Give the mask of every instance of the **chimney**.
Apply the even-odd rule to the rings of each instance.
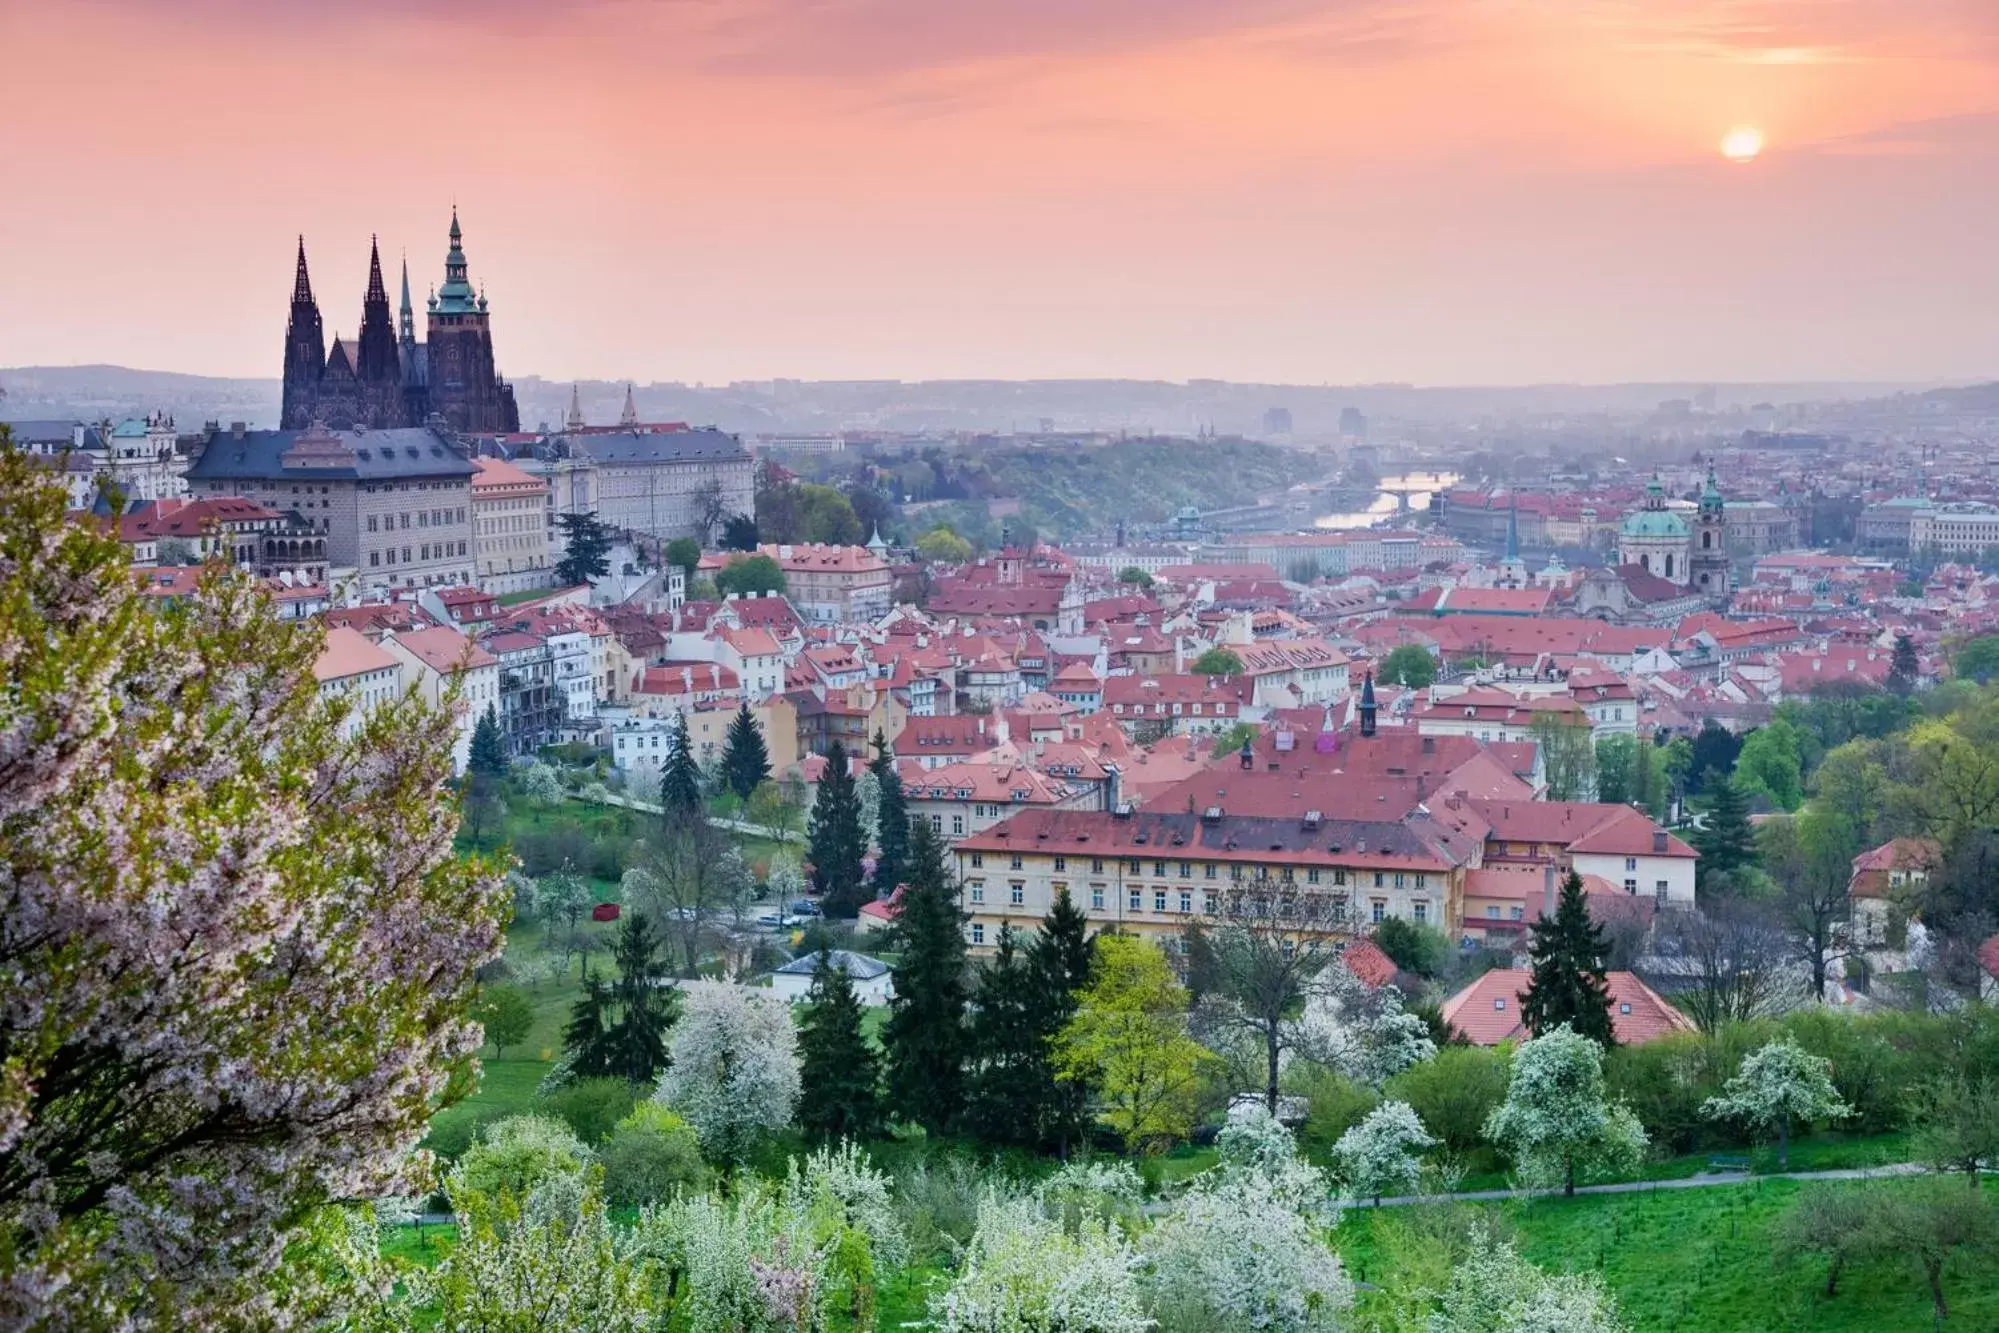
[[[240,440],[244,439],[247,431],[247,422],[238,420],[230,423],[230,432],[233,439]]]
[[[1552,919],[1556,913],[1558,897],[1555,874],[1555,867],[1552,862],[1543,866],[1544,876],[1542,916]]]
[[[1668,849],[1668,832],[1663,829],[1654,829],[1652,839],[1652,847],[1654,854],[1665,854]]]

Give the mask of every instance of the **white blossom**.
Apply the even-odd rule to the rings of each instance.
[[[1453,1271],[1451,1282],[1439,1300],[1440,1309],[1429,1318],[1429,1333],[1626,1333],[1614,1300],[1597,1275],[1548,1275],[1522,1258],[1511,1244],[1494,1239],[1479,1225],[1471,1233],[1468,1252]]]
[[[1484,1134],[1511,1154],[1521,1181],[1533,1187],[1573,1186],[1579,1176],[1635,1167],[1647,1142],[1645,1131],[1627,1106],[1606,1100],[1600,1047],[1565,1024],[1521,1046],[1514,1054],[1506,1100],[1488,1118]]]
[[[1374,1108],[1364,1119],[1346,1131],[1332,1150],[1339,1174],[1353,1197],[1379,1199],[1386,1195],[1414,1193],[1422,1172],[1418,1153],[1438,1143],[1424,1128],[1415,1111],[1405,1102],[1390,1100]]]
[[[939,1333],[1053,1333],[1057,1330],[1087,1330],[1091,1333],[1143,1333],[1154,1326],[1144,1309],[1135,1272],[1138,1258],[1127,1242],[1104,1225],[1086,1217],[1072,1234],[1031,1199],[990,1195],[980,1204],[978,1224],[959,1277],[930,1301],[931,1327]]]
[[[1786,1154],[1792,1126],[1839,1119],[1851,1114],[1851,1109],[1839,1096],[1830,1077],[1831,1061],[1808,1053],[1789,1036],[1778,1037],[1744,1058],[1736,1075],[1729,1079],[1721,1096],[1706,1099],[1702,1113],[1711,1118],[1730,1118],[1744,1121],[1760,1130],[1778,1129]]]
[[[1404,1069],[1434,1057],[1436,1049],[1422,1018],[1403,1009],[1399,989],[1388,985],[1370,989],[1343,965],[1328,966],[1306,1001],[1289,1043],[1301,1059],[1328,1066],[1354,1081],[1377,1087]]]
[[[712,981],[695,981],[683,987],[682,1015],[673,1028],[670,1064],[660,1082],[656,1098],[679,1112],[694,1128],[706,1155],[721,1161],[738,1161],[759,1137],[790,1124],[800,1089],[795,1032],[789,1006],[771,991]]]

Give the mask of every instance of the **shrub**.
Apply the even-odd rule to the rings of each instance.
[[[624,1079],[612,1077],[580,1078],[539,1098],[543,1112],[564,1121],[581,1141],[593,1147],[605,1143],[639,1102],[639,1094]]]
[[[506,1118],[483,1126],[474,1145],[466,1151],[447,1184],[455,1202],[467,1189],[485,1197],[524,1198],[531,1190],[557,1177],[580,1176],[594,1155],[561,1121],[545,1116],[526,1115]]]
[[[636,1207],[663,1202],[676,1192],[702,1188],[709,1175],[700,1153],[697,1136],[685,1120],[657,1103],[645,1102],[637,1104],[617,1125],[600,1151],[606,1196],[612,1207]]]
[[[1373,1089],[1322,1067],[1295,1064],[1285,1090],[1307,1099],[1308,1112],[1301,1136],[1308,1144],[1321,1149],[1330,1148],[1346,1131],[1359,1122],[1380,1102]]]
[[[1507,1089],[1510,1052],[1505,1049],[1455,1046],[1440,1049],[1435,1057],[1400,1073],[1387,1083],[1386,1095],[1410,1104],[1427,1128],[1452,1153],[1468,1154],[1483,1148],[1486,1117],[1504,1101]]]

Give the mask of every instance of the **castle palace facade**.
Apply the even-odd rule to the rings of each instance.
[[[428,299],[426,339],[417,340],[406,262],[402,274],[400,311],[393,322],[376,244],[371,243],[370,269],[359,334],[351,344],[336,333],[330,350],[325,345],[322,319],[312,292],[302,236],[286,337],[280,430],[302,430],[317,424],[333,430],[406,428],[425,425],[435,417],[453,431],[477,434],[519,431],[519,417],[512,388],[496,371],[486,298],[469,283],[459,221],[453,209],[443,283]]]

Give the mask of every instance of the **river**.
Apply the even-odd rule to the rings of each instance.
[[[1434,472],[1412,472],[1382,479],[1379,484],[1382,488],[1365,510],[1325,514],[1314,519],[1314,527],[1324,530],[1366,529],[1396,515],[1400,506],[1395,491],[1409,491],[1410,514],[1420,514],[1428,505],[1433,494],[1456,485],[1460,479],[1457,474]]]

